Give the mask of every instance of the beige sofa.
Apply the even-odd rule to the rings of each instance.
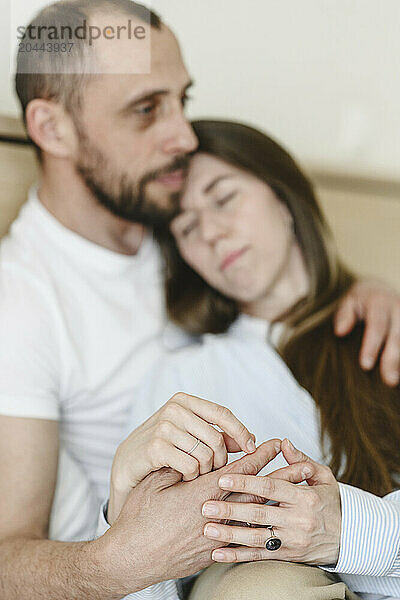
[[[14,119],[4,117],[0,117],[0,238],[4,235],[8,229],[10,224],[15,218],[22,203],[25,201],[27,192],[30,186],[38,177],[38,169],[34,153],[32,147],[24,144],[25,136],[24,130],[20,122]]]
[[[340,251],[350,266],[361,273],[378,276],[393,284],[400,290],[400,182],[371,180],[336,174],[323,174],[317,169],[312,169],[311,173],[316,185],[323,208],[334,231]],[[38,169],[34,153],[31,147],[23,144],[24,132],[20,123],[14,119],[0,117],[0,237],[5,234],[25,199],[28,188],[38,178]]]

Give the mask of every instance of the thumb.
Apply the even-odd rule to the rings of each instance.
[[[309,463],[312,471],[312,476],[307,479],[308,484],[312,486],[314,485],[329,484],[333,483],[335,479],[329,467],[320,464],[314,461],[308,456],[301,451],[294,447],[292,443],[286,438],[282,441],[282,454],[290,466],[297,463]]]
[[[254,453],[248,454],[237,460],[216,471],[215,476],[218,481],[222,475],[230,473],[250,475],[257,475],[260,470],[268,464],[278,455],[281,450],[281,440],[277,439],[273,439],[267,441],[260,445]],[[220,497],[225,497],[230,493],[220,489],[218,485]]]

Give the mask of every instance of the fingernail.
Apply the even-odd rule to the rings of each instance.
[[[247,448],[248,452],[252,453],[256,451],[256,447],[255,443],[253,439],[250,439],[247,443]]]
[[[212,559],[215,561],[224,561],[225,557],[225,554],[222,552],[218,550],[217,550],[212,553]]]
[[[367,369],[371,369],[373,367],[374,361],[372,357],[371,356],[367,356],[362,358],[362,364],[363,368]]]
[[[312,476],[312,472],[311,468],[305,466],[301,474],[303,479],[307,479]]]
[[[220,485],[218,486],[224,489],[228,488],[229,489],[233,487],[233,479],[229,476],[222,476],[219,480],[218,484]]]
[[[218,514],[218,508],[215,504],[209,503],[207,503],[203,505],[202,510],[202,514],[205,516],[214,516]]]
[[[204,534],[208,537],[214,538],[218,538],[219,536],[219,530],[215,527],[211,525],[206,525],[205,529],[204,530]]]
[[[281,444],[282,443],[278,442],[276,443],[275,443],[274,447],[276,452],[279,453],[280,453],[281,449]]]
[[[287,444],[290,450],[295,451],[295,449],[293,445],[290,440],[286,438]]]
[[[394,372],[389,373],[387,378],[390,384],[395,385],[397,385],[399,382],[399,376],[397,372],[393,371]]]

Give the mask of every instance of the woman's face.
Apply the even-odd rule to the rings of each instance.
[[[300,252],[293,231],[291,216],[287,208],[277,197],[270,187],[253,175],[209,154],[199,153],[192,160],[181,202],[181,213],[171,222],[171,229],[184,260],[210,284],[224,294],[240,303],[252,303],[273,291],[275,286],[287,275],[293,251]]]

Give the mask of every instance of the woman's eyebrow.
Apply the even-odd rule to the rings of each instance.
[[[215,186],[221,181],[236,176],[233,174],[226,174],[228,175],[223,175],[216,178],[209,184],[204,188],[203,193],[206,194],[210,193]]]

